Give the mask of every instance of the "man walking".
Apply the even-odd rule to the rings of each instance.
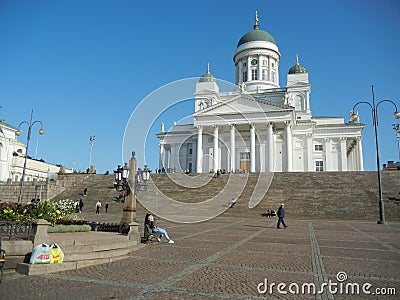
[[[281,229],[280,224],[281,224],[281,222],[285,229],[287,227],[284,221],[284,204],[282,203],[279,208],[277,213],[278,219],[277,228],[280,229]]]
[[[101,203],[99,199],[96,204],[96,214],[100,214]]]

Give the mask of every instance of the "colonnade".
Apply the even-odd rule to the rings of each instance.
[[[265,157],[259,159],[266,162],[266,171],[271,172],[275,171],[274,168],[275,164],[273,126],[273,122],[267,122],[265,125],[258,123],[259,124],[249,123],[250,149],[250,172],[256,172],[256,125],[261,131],[262,127],[266,127],[267,135]],[[237,133],[236,124],[230,124],[229,143],[227,143],[228,153],[229,153],[228,158],[229,171],[234,173],[237,168],[236,155],[236,147]],[[221,169],[221,157],[219,157],[219,135],[221,126],[215,124],[212,129],[213,143],[213,162],[212,169],[214,170]],[[197,156],[196,167],[197,165],[196,173],[203,173],[203,159],[204,155],[203,146],[203,140],[204,126],[197,126]],[[285,122],[286,158],[288,162],[286,171],[292,171],[293,166],[292,163],[292,137],[290,121]]]

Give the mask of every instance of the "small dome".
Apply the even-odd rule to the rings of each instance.
[[[215,82],[216,80],[214,76],[210,73],[210,65],[208,62],[208,66],[207,71],[204,75],[202,75],[199,81],[200,82]]]
[[[263,30],[259,29],[258,22],[258,15],[256,11],[256,13],[254,29],[248,32],[242,36],[238,43],[237,47],[248,42],[257,41],[261,41],[272,42],[270,43],[276,44],[276,42],[274,38],[267,32]]]
[[[307,69],[303,66],[299,64],[298,59],[298,53],[296,56],[296,64],[290,68],[288,74],[293,74],[304,73],[308,73]]]

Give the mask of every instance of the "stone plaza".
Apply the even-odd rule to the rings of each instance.
[[[52,274],[27,276],[11,272],[5,273],[0,289],[0,299],[93,299],[382,299],[398,299],[397,294],[400,288],[399,270],[400,266],[400,223],[378,225],[374,222],[307,220],[290,219],[286,221],[288,229],[276,230],[276,219],[256,216],[250,218],[218,217],[209,221],[196,224],[180,224],[161,220],[159,226],[165,228],[176,244],[151,243],[136,251],[131,252],[127,259],[95,266]],[[98,215],[102,222],[118,220],[119,214]]]

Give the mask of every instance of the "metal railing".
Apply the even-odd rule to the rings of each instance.
[[[0,235],[3,239],[4,240],[8,239],[9,240],[28,240],[29,238],[32,227],[32,223],[29,221],[4,221],[0,222]]]
[[[127,224],[112,223],[108,223],[92,222],[90,225],[92,229],[92,231],[111,232],[117,232],[123,234],[128,234],[130,229],[130,226]]]

